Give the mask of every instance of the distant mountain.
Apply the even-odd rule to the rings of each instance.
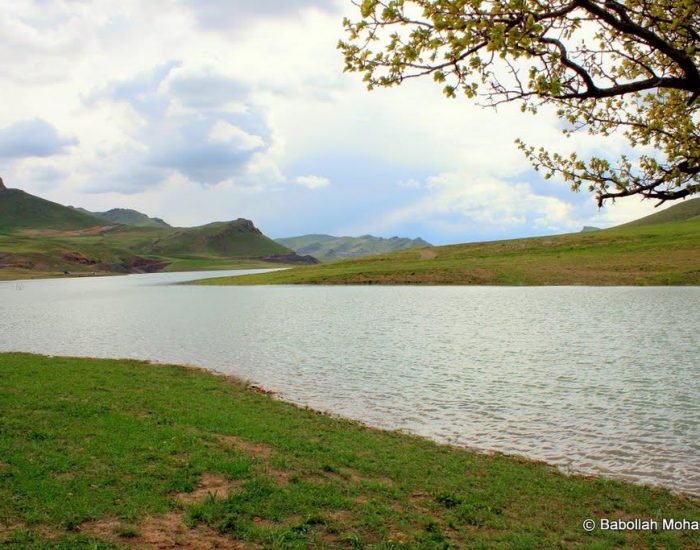
[[[24,229],[76,230],[105,225],[104,221],[88,213],[83,212],[37,197],[18,189],[8,189],[3,186],[0,190],[0,231]]]
[[[693,199],[688,199],[676,203],[664,210],[622,225],[617,227],[636,227],[673,222],[688,221],[700,217],[700,197]]]
[[[322,261],[331,261],[346,258],[364,256],[414,248],[432,247],[431,244],[419,238],[413,239],[394,237],[388,239],[366,235],[359,237],[338,237],[322,234],[311,234],[295,237],[276,239],[276,242],[293,250],[299,255],[310,255]]]
[[[150,217],[142,213],[132,209],[115,208],[105,212],[91,212],[82,208],[76,208],[76,210],[95,216],[108,222],[141,227],[172,227],[160,218]]]
[[[601,229],[600,228],[593,226],[584,226],[581,231],[582,233],[585,232],[597,231]]]

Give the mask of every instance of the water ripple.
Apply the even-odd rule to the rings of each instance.
[[[607,475],[700,495],[700,350],[697,333],[700,319],[700,288],[603,288],[573,287],[509,288],[483,287],[197,287],[165,285],[192,277],[183,273],[102,279],[27,281],[20,292],[14,283],[0,283],[0,349],[105,357],[132,357],[201,365],[252,380],[290,400],[385,428],[406,430],[441,441],[483,450],[523,455],[555,464],[566,470]]]

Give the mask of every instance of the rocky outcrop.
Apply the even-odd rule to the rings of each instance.
[[[126,265],[130,270],[131,273],[153,273],[160,272],[168,266],[170,262],[157,259],[150,259],[137,256],[128,261]]]
[[[4,184],[2,177],[0,177],[0,191],[5,190],[7,189]]]
[[[159,272],[169,265],[169,262],[161,259],[152,259],[136,256],[115,263],[97,261],[89,258],[78,252],[64,252],[62,256],[63,261],[85,266],[94,266],[95,270],[114,273],[121,273],[125,274],[132,273],[154,273]]]
[[[104,262],[97,265],[98,270],[116,273],[130,274],[149,273],[155,273],[160,272],[169,265],[168,261],[157,259],[152,259],[136,256],[117,263],[108,263]]]
[[[62,256],[63,260],[68,262],[75,263],[82,265],[95,265],[99,262],[90,259],[78,252],[64,252]]]
[[[259,258],[261,260],[266,262],[287,264],[310,265],[320,264],[320,261],[311,255],[301,256],[295,253],[290,254],[280,254]]]
[[[9,269],[13,268],[18,269],[31,269],[34,267],[34,263],[29,259],[25,257],[18,255],[10,253],[0,254],[0,269],[6,268]]]

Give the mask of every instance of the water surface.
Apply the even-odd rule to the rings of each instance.
[[[404,429],[444,442],[545,460],[567,470],[609,475],[700,495],[700,288],[490,287],[265,286],[257,287],[202,287],[171,284],[223,272],[188,274],[182,273],[0,283],[0,350],[103,357],[129,357],[199,365],[246,378],[290,400],[385,428]]]

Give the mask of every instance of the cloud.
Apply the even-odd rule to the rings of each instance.
[[[68,148],[78,144],[78,140],[73,137],[62,137],[53,126],[40,119],[34,119],[17,122],[5,128],[0,130],[0,158],[7,159],[18,159],[30,157],[39,157],[43,158],[66,153]]]
[[[93,187],[93,191],[109,188],[120,182],[132,193],[149,186],[158,186],[175,171],[193,182],[205,185],[214,185],[227,181],[242,185],[255,185],[259,183],[248,177],[261,164],[256,156],[271,148],[271,133],[261,109],[247,102],[248,89],[242,82],[222,74],[197,71],[178,61],[170,61],[128,80],[113,83],[91,95],[87,103],[116,102],[127,104],[139,120],[127,130],[134,146],[118,151],[122,159],[109,176]],[[228,108],[231,102],[243,104],[244,108]]]
[[[222,120],[219,120],[214,124],[209,135],[210,141],[230,144],[236,150],[244,152],[256,150],[262,148],[265,144],[264,140],[260,136],[246,132],[236,126]]]
[[[216,74],[187,74],[182,71],[177,71],[169,81],[169,91],[176,98],[180,100],[183,106],[193,109],[209,109],[224,108],[228,103],[242,100],[247,94],[248,90],[242,83],[222,75]]]
[[[330,0],[182,0],[180,3],[193,11],[200,25],[207,28],[223,29],[246,26],[255,18],[281,18],[298,15],[305,9],[312,8],[328,11],[335,11],[339,8],[337,2]]]
[[[292,181],[297,184],[308,188],[309,189],[315,189],[328,186],[331,183],[329,179],[324,177],[318,176],[311,175],[307,176],[299,176]]]
[[[536,193],[529,184],[522,182],[511,182],[484,176],[475,181],[467,174],[455,172],[441,174],[427,178],[424,184],[426,195],[409,205],[396,209],[384,217],[383,225],[388,228],[399,226],[408,222],[421,222],[438,227],[442,232],[460,235],[471,234],[476,236],[511,232],[513,228],[533,227],[547,232],[573,230],[579,227],[580,222],[573,219],[574,209],[572,205],[561,199]]]
[[[414,178],[410,178],[406,180],[400,180],[396,183],[399,187],[411,189],[419,189],[423,187],[423,183]]]

